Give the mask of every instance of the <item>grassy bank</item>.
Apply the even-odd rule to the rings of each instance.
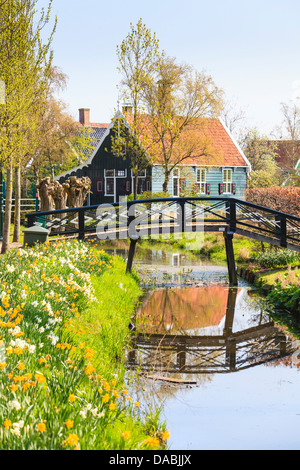
[[[259,290],[265,294],[270,306],[270,314],[276,323],[280,324],[297,338],[300,338],[300,326],[299,328],[300,315],[300,253],[285,249],[271,249],[257,255],[255,261],[250,263],[247,267],[247,271],[253,275],[253,282]]]
[[[152,415],[144,404],[135,402],[124,387],[124,349],[129,339],[128,324],[140,294],[139,285],[133,276],[126,275],[124,262],[76,241],[64,241],[11,251],[0,258],[1,305],[0,312],[1,357],[0,364],[0,449],[40,450],[73,449],[152,449],[165,447],[168,433],[163,425],[158,425],[154,410]]]

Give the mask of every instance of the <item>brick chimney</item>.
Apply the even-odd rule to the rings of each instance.
[[[86,125],[86,126],[90,124],[90,109],[86,108],[82,108],[80,109],[79,110],[79,121],[82,125]]]

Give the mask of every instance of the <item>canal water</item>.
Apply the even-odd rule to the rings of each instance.
[[[238,288],[229,288],[226,266],[201,261],[195,257],[178,253],[166,253],[160,250],[142,250],[137,252],[135,267],[141,277],[145,293],[137,312],[134,324],[132,349],[127,353],[128,383],[132,394],[142,403],[148,403],[151,410],[161,406],[161,419],[166,421],[170,433],[169,448],[176,450],[300,450],[300,380],[297,356],[298,342],[272,321],[270,305],[246,282],[240,278]],[[113,252],[126,258],[126,251]]]

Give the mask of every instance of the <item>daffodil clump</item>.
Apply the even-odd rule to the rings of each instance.
[[[123,388],[110,356],[106,350],[110,346],[100,347],[107,336],[95,335],[94,327],[108,331],[110,327],[108,314],[104,324],[88,321],[89,307],[100,315],[101,309],[105,309],[105,291],[100,300],[95,284],[99,287],[107,272],[111,271],[110,283],[114,277],[118,281],[115,300],[126,297],[124,289],[120,297],[120,284],[118,276],[113,274],[116,262],[114,258],[81,242],[73,240],[63,240],[12,251],[0,258],[0,449],[46,449],[50,450],[65,449],[154,449],[165,448],[169,434],[164,427],[153,429],[149,436],[149,427],[141,411],[141,406]],[[108,365],[110,369],[109,377],[103,375],[102,370],[109,370]],[[113,296],[114,286],[110,286],[109,295]],[[101,369],[101,363],[106,361],[106,368]]]

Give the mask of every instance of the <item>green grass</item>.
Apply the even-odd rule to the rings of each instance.
[[[80,342],[87,341],[91,347],[95,350],[96,359],[94,364],[98,372],[107,376],[114,374],[120,374],[124,377],[124,348],[130,340],[130,331],[128,327],[134,313],[137,304],[142,292],[134,276],[130,274],[125,274],[125,264],[123,260],[117,257],[113,261],[112,267],[106,270],[101,277],[94,275],[91,278],[96,297],[98,301],[93,303],[86,309],[73,322],[74,327],[86,331],[79,336]]]

